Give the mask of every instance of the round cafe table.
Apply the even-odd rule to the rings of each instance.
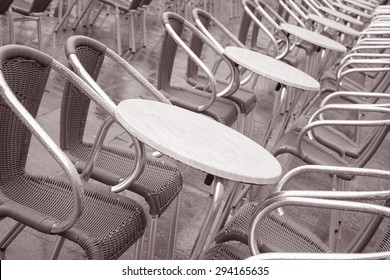
[[[313,14],[310,14],[308,15],[309,19],[310,19],[322,25],[335,30],[339,32],[343,33],[347,35],[355,36],[356,37],[360,35],[359,31],[335,21],[327,18],[321,17],[317,15]]]
[[[269,124],[263,140],[262,147],[266,146],[273,130],[279,118],[282,106],[286,99],[287,92],[286,87],[288,86],[305,91],[318,92],[320,88],[318,81],[302,71],[285,63],[271,57],[248,49],[230,46],[224,49],[224,55],[233,61],[236,65],[236,67],[241,66],[261,76],[276,82],[280,85],[280,98],[275,98],[275,104],[276,106],[271,115],[271,120]],[[280,131],[279,132],[279,136],[282,134],[289,116],[287,115]],[[292,96],[292,103],[296,104],[299,95]]]
[[[332,65],[334,60],[337,58],[338,54],[344,53],[348,50],[345,46],[338,42],[325,36],[310,30],[294,25],[286,23],[283,23],[280,25],[283,31],[297,38],[301,39],[314,45],[318,48],[318,52],[315,52],[310,58],[312,65],[314,65],[317,70],[310,74],[318,79],[320,79],[321,75]],[[298,118],[305,110],[305,108],[309,108],[310,104],[316,100],[309,95],[306,95],[302,101],[300,105],[300,110],[296,114]]]
[[[242,134],[203,115],[192,112],[176,106],[149,100],[133,99],[120,102],[115,111],[117,119],[126,131],[130,133],[140,141],[165,155],[170,157],[187,165],[215,176],[211,194],[213,198],[191,253],[191,259],[197,259],[201,253],[218,211],[221,206],[221,200],[224,190],[224,179],[256,185],[266,185],[276,183],[281,175],[281,167],[277,160],[267,151],[258,144]]]

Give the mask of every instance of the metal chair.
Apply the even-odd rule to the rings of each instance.
[[[27,226],[46,234],[60,236],[50,258],[56,258],[64,240],[67,239],[81,246],[89,259],[116,259],[143,235],[146,224],[146,217],[141,205],[133,200],[111,192],[109,188],[101,185],[98,187],[88,183],[83,183],[71,161],[35,120],[39,107],[51,70],[56,72],[80,89],[84,94],[93,95],[93,91],[81,78],[51,57],[37,50],[19,45],[8,45],[0,48],[0,85],[1,99],[0,113],[1,117],[0,150],[1,166],[0,191],[0,217],[8,217],[18,222],[0,242],[1,246],[4,250],[23,228]],[[26,170],[32,134],[64,172],[58,175],[50,174],[43,169],[33,173]]]
[[[226,227],[219,234],[215,240],[216,244],[203,255],[204,259],[244,259],[254,255],[253,259],[282,258],[290,259],[297,256],[309,259],[344,259],[389,258],[390,241],[389,236],[390,229],[389,224],[383,221],[383,217],[390,217],[389,202],[390,192],[375,190],[363,192],[351,191],[343,192],[321,191],[282,191],[282,189],[296,177],[302,174],[327,174],[331,176],[346,175],[355,177],[360,176],[390,179],[389,171],[360,168],[344,168],[328,166],[314,166],[306,165],[292,170],[284,176],[277,186],[278,191],[260,203],[249,203],[241,208]],[[346,247],[344,251],[336,253],[318,236],[297,222],[280,208],[288,206],[319,208],[353,211],[370,214],[374,214],[362,226]],[[372,252],[362,252],[375,237],[375,246]],[[384,232],[377,230],[384,223]],[[371,204],[366,201],[376,201],[380,204]],[[232,241],[238,242],[242,246],[237,246]]]
[[[142,7],[144,0],[134,0],[130,1],[114,0],[96,0],[102,4],[102,5],[92,20],[90,24],[92,26],[103,9],[106,5],[113,8],[115,11],[115,25],[117,45],[118,54],[122,56],[122,42],[120,28],[120,19],[121,15],[125,16],[128,20],[129,40],[129,48],[133,53],[136,51],[135,38],[135,33],[134,26],[135,28],[134,17],[135,15],[141,12],[142,17],[143,35],[143,45],[146,46],[146,33],[145,6]],[[72,28],[75,29],[84,16],[91,7],[95,0],[91,0],[90,1],[82,12],[80,16],[75,22]]]
[[[5,0],[0,3],[0,17],[7,15],[9,18],[9,12],[11,5],[13,2],[13,0]],[[12,39],[14,36],[13,31],[14,33],[13,27],[11,26],[9,26],[10,41],[12,41]],[[2,44],[2,32],[0,32],[0,47]]]
[[[82,173],[84,179],[92,178],[114,187],[128,177],[133,176],[132,171],[138,164],[134,151],[110,145],[103,145],[92,157],[91,154],[94,149],[93,145],[83,140],[90,101],[89,97],[80,93],[74,86],[65,89],[62,104],[60,146],[75,164],[78,171]],[[178,167],[168,161],[158,159],[152,156],[147,156],[145,168],[138,179],[125,188],[144,197],[149,207],[150,220],[148,258],[153,260],[158,219],[175,199],[172,217],[172,224],[168,248],[168,258],[173,258],[176,235],[177,222],[179,203],[179,195],[182,188],[183,179]],[[66,41],[65,52],[74,70],[85,80],[102,96],[109,98],[95,82],[99,75],[104,58],[107,57],[121,67],[160,101],[168,102],[163,95],[159,92],[140,74],[128,63],[118,55],[100,42],[84,36],[73,36]],[[142,252],[142,245],[140,251]]]
[[[245,84],[250,80],[252,75],[250,74],[242,78],[240,76],[240,86],[232,93],[225,96],[224,97],[234,102],[240,108],[239,112],[241,116],[241,121],[238,129],[241,133],[245,133],[245,126],[249,125],[249,131],[248,136],[251,137],[256,104],[257,100],[256,96],[251,89],[245,88]],[[195,8],[192,12],[192,16],[196,26],[207,36],[208,36],[222,52],[224,49],[220,43],[214,38],[212,36],[209,29],[212,27],[214,29],[216,28],[224,34],[229,41],[238,46],[245,48],[245,47],[224,25],[209,13],[201,9]],[[205,81],[206,77],[200,73],[199,68],[193,60],[189,59],[187,61],[187,82],[191,85],[197,88],[201,87],[207,84]],[[192,36],[190,43],[190,48],[199,58],[202,53],[204,45],[203,41],[198,36]],[[217,85],[220,87],[228,87],[228,81],[234,73],[228,73],[228,77],[226,81],[221,78],[217,78]],[[213,67],[213,72],[216,76],[223,58],[218,56]]]
[[[201,32],[192,24],[179,15],[171,12],[165,12],[163,15],[163,22],[165,30],[162,42],[158,68],[157,87],[169,100],[173,104],[210,117],[228,126],[232,126],[236,122],[238,113],[237,105],[232,101],[222,97],[229,94],[232,90],[233,86],[236,86],[232,80],[228,86],[224,88],[221,92],[217,92],[217,85],[215,77],[212,72],[189,47],[180,37],[186,28],[187,33],[192,32],[200,39],[214,52],[219,56],[222,56],[222,52]],[[203,90],[187,86],[179,83],[181,78],[186,79],[174,71],[175,59],[179,56],[178,48],[184,52],[186,56],[193,60],[207,77],[207,86],[208,90]],[[228,66],[232,64],[229,61],[225,60]]]
[[[12,5],[12,12],[10,13],[9,20],[10,28],[14,26],[13,22],[22,21],[37,21],[38,43],[39,50],[42,50],[42,25],[41,21],[45,11],[51,2],[53,0],[33,0],[30,6],[26,7],[25,3],[20,3],[20,5]],[[16,43],[14,35],[11,39],[12,44]],[[23,17],[14,16],[14,13],[21,15]]]

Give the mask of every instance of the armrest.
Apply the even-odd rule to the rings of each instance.
[[[390,217],[390,208],[384,206],[360,202],[341,200],[316,198],[298,197],[289,194],[289,192],[285,192],[280,194],[276,194],[267,198],[264,202],[259,204],[253,213],[249,235],[249,246],[252,254],[255,255],[259,254],[258,244],[261,245],[262,241],[257,238],[260,228],[259,226],[262,220],[272,211],[282,207],[291,206],[312,207],[324,209],[329,209],[349,211],[362,212],[386,217]],[[390,198],[390,195],[387,191],[386,200]]]
[[[164,103],[171,104],[171,102],[154,86],[142,75],[124,59],[111,49],[107,48],[106,51],[107,56],[111,59],[116,62],[128,73],[134,78],[146,89],[159,101]]]
[[[213,68],[213,74],[219,66],[222,60],[229,64],[228,65],[230,69],[231,77],[237,74],[233,68],[230,67],[232,62],[223,55],[224,48],[215,38],[210,32],[207,27],[203,23],[199,16],[202,15],[210,20],[214,26],[218,28],[218,30],[224,34],[232,42],[239,47],[246,48],[246,46],[236,37],[219,21],[204,11],[198,8],[192,9],[192,16],[196,27],[217,47],[222,54],[219,59],[216,63]],[[220,93],[216,95],[221,96],[226,96],[235,91],[233,88],[236,85],[232,84],[234,80],[236,84],[240,77],[237,77],[232,79],[231,78],[231,83]],[[248,76],[241,80],[239,84],[242,85],[246,84],[251,78],[253,74],[251,72]]]
[[[217,96],[217,85],[216,78],[210,70],[192,51],[181,39],[176,33],[171,26],[167,17],[173,13],[167,12],[163,14],[163,23],[166,31],[180,48],[182,49],[206,75],[209,81],[209,85],[211,96],[209,102],[198,107],[198,113],[208,109],[214,102]],[[184,26],[187,28],[208,45],[218,56],[223,56],[223,50],[211,41],[202,33],[186,20],[184,20]],[[225,61],[229,62],[228,60]]]
[[[363,253],[304,253],[263,253],[252,256],[246,259],[249,260],[375,260],[390,259],[390,252],[386,251],[387,252]]]
[[[322,120],[314,121],[305,126],[301,131],[298,137],[297,143],[299,155],[302,159],[306,159],[306,155],[303,149],[302,142],[304,138],[310,131],[314,131],[314,128],[322,126],[353,126],[357,127],[362,126],[370,127],[381,126],[390,126],[390,119],[385,119],[383,120]],[[327,110],[342,110],[371,112],[390,113],[390,109],[381,107],[364,106],[354,105],[356,106],[333,105],[329,105],[320,109],[320,111],[316,114],[318,115]],[[339,154],[344,152],[336,149],[337,147],[333,147]],[[315,139],[312,134],[308,134],[311,139]]]
[[[357,59],[351,60],[345,63],[338,69],[337,76],[337,91],[338,91],[343,79],[350,75],[350,74],[359,72],[360,73],[376,73],[390,71],[390,59]],[[348,67],[354,66],[354,64],[358,64],[360,66],[366,62],[367,66],[372,66],[370,67],[357,67],[346,69]],[[371,67],[373,66],[377,66],[375,67]]]
[[[116,106],[103,90],[100,87],[91,77],[86,71],[79,61],[74,53],[68,55],[69,61],[75,71],[80,77],[76,75],[72,75],[74,79],[79,80],[79,84],[86,83],[81,79],[84,79],[93,89],[87,86],[87,95],[98,105],[104,108],[110,115],[100,127],[94,142],[91,152],[82,173],[82,177],[84,180],[88,180],[96,160],[103,144],[108,131],[112,124],[117,121],[115,114],[115,110]],[[119,192],[126,189],[136,181],[143,172],[145,165],[145,152],[143,144],[130,134],[129,135],[133,141],[135,149],[136,164],[129,176],[125,178],[118,184],[110,188],[114,192]],[[124,67],[144,85],[152,90],[153,86],[149,87],[149,82],[145,79],[134,69],[130,66],[126,67],[127,63],[122,61]],[[163,102],[165,97],[156,89],[156,97],[161,99]],[[117,55],[112,55],[112,51],[108,53],[114,57]],[[63,67],[59,63],[58,67]]]
[[[328,95],[322,100],[319,107],[323,107],[328,104],[330,100],[334,98],[341,97],[355,97],[365,98],[386,99],[390,99],[390,95],[386,93],[365,92],[355,92],[343,91],[339,91]],[[360,105],[375,106],[383,106],[383,104],[362,104]],[[323,120],[323,119],[322,115],[318,116]]]
[[[42,128],[38,123],[29,113],[16,97],[6,83],[3,75],[0,71],[0,88],[1,94],[7,104],[18,117],[26,126],[36,138],[55,160],[60,166],[71,184],[73,196],[73,208],[69,216],[66,220],[61,221],[53,219],[51,227],[51,233],[58,234],[70,229],[78,220],[82,213],[84,206],[84,200],[83,185],[75,167],[65,154]]]
[[[267,13],[269,12],[276,18],[280,21],[285,21],[275,13],[274,13],[272,9],[268,9],[268,12],[260,5],[255,5],[257,4],[247,1],[249,2],[244,2],[244,10],[258,28],[262,30],[264,33],[270,40],[275,50],[273,57],[280,59],[286,56],[291,49],[290,42],[287,35],[283,31],[274,19]],[[259,15],[267,21],[267,23],[277,32],[271,32],[251,10],[248,5],[252,6],[251,8],[255,10]],[[281,44],[278,41],[275,36],[277,34],[282,36],[281,42],[283,42],[283,47],[282,52],[278,53]]]

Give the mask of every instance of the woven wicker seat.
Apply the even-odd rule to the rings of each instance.
[[[21,230],[25,225],[46,234],[55,234],[79,244],[86,252],[87,257],[93,259],[116,259],[143,235],[146,224],[146,217],[141,205],[131,199],[111,192],[110,187],[83,184],[71,162],[48,135],[42,129],[35,120],[51,69],[61,72],[70,82],[74,82],[84,90],[93,90],[72,72],[49,56],[36,50],[27,47],[15,45],[8,45],[0,48],[0,64],[1,70],[0,85],[2,96],[0,103],[1,122],[0,127],[0,157],[1,161],[0,196],[0,216],[14,219]],[[26,165],[32,136],[33,134],[66,173],[61,175],[45,174],[45,170],[41,170],[38,174],[31,174],[26,171]],[[10,237],[15,230],[11,230],[11,235],[6,235],[0,243],[3,249],[17,236]],[[51,257],[55,258],[60,247],[59,243]]]
[[[127,189],[144,197],[149,206],[149,213],[151,217],[149,258],[153,258],[157,221],[167,208],[179,194],[182,188],[183,179],[178,167],[166,160],[162,160],[151,156],[147,156],[145,168],[139,178],[131,185]],[[62,105],[60,142],[62,148],[76,165],[79,172],[83,171],[92,150],[92,143],[86,143],[83,139],[90,101],[89,97],[82,94],[73,86],[65,89]],[[73,36],[66,41],[66,55],[74,54],[80,64],[93,79],[97,80],[103,61],[106,56],[125,67],[137,80],[147,84],[149,90],[157,91],[153,86],[148,84],[147,80],[137,73],[135,69],[100,42],[84,36]],[[113,186],[118,184],[125,178],[131,175],[136,162],[135,152],[130,149],[104,144],[97,157],[90,175],[94,179]],[[169,254],[171,259],[176,229],[173,229]],[[176,202],[174,217],[178,215],[178,200]],[[176,228],[176,221],[173,217],[173,227]]]

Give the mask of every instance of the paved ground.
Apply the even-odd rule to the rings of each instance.
[[[206,174],[179,164],[183,173],[185,184],[182,196],[176,255],[176,259],[184,259],[188,258],[193,242],[206,210],[210,188],[202,183]],[[70,27],[57,33],[53,31],[58,19],[46,16],[43,21],[43,30],[44,34],[43,51],[66,64],[66,60],[63,50],[64,41],[74,34],[83,34],[99,40],[115,51],[115,33],[112,16],[106,16],[103,12],[92,28],[79,26],[74,32]],[[140,38],[141,34],[139,24],[137,19],[137,50],[135,55],[126,49],[126,35],[124,35],[123,46],[125,52],[123,56],[152,83],[156,85],[157,70],[162,34],[162,26],[156,4],[152,4],[148,12],[148,19],[147,46],[143,49]],[[20,235],[9,247],[6,251],[0,251],[0,259],[43,259],[48,258],[55,237],[41,234],[31,229],[26,229]],[[149,98],[142,88],[131,80],[125,73],[121,72],[110,62],[105,62],[99,82],[103,89],[109,93],[116,102],[128,98]],[[58,142],[58,128],[62,85],[58,77],[52,77],[39,114],[38,120],[54,139]],[[256,110],[253,139],[260,142],[264,133],[265,125],[269,120],[269,116],[272,106],[274,84],[265,80],[260,79],[256,86],[255,90],[259,100]],[[321,238],[327,239],[327,226],[330,215],[325,211],[306,209],[292,209],[288,211],[317,233]],[[60,170],[47,158],[42,155],[43,149],[33,142],[28,168],[33,172],[44,170],[56,174]],[[312,176],[305,176],[289,185],[289,189],[328,189],[330,180],[326,177]],[[18,44],[25,44],[37,48],[35,25],[28,23],[16,23],[16,40]],[[158,232],[156,258],[161,259],[165,258],[170,210],[162,216]],[[91,116],[88,122],[87,132],[89,139],[93,139],[97,129],[104,115],[95,105],[90,108]],[[388,157],[389,144],[387,138],[374,159],[370,162],[369,166],[380,168],[387,167],[390,161]],[[85,257],[79,247],[66,242],[59,259],[84,259]],[[108,142],[117,145],[127,145],[128,137],[120,128],[114,127],[108,138]],[[233,33],[237,34],[240,19],[228,19],[227,3],[221,7],[221,21],[229,27]],[[345,228],[345,241],[360,227],[363,218],[354,214]],[[352,184],[352,188],[367,189],[369,185],[379,189],[386,187],[384,182],[378,180],[368,183],[364,180],[357,180]],[[286,172],[293,167],[302,164],[300,161],[283,156],[279,158]],[[0,236],[2,236],[13,222],[7,219],[0,222]],[[3,32],[3,43],[8,43],[6,21],[2,18],[0,26]],[[185,59],[179,59],[175,68],[178,73],[185,71]],[[133,259],[133,250],[132,248],[121,257],[127,259]],[[268,191],[262,191],[256,199],[262,199]],[[70,19],[72,23],[74,14]],[[210,57],[206,54],[206,60]],[[223,41],[227,38],[221,37]],[[342,241],[341,246],[346,242]]]

